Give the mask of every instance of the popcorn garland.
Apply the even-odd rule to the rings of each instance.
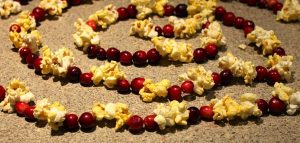
[[[7,18],[10,16],[8,15],[15,14],[16,14],[20,12],[21,10],[21,4],[18,2],[11,0],[0,0],[0,14],[1,18]]]

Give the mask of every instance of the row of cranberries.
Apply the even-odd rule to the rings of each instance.
[[[282,3],[277,0],[238,0],[242,3],[244,3],[248,5],[249,6],[256,6],[260,8],[268,8],[268,9],[273,11],[274,15],[275,14],[282,9],[283,5]]]

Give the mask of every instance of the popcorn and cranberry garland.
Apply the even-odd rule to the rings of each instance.
[[[3,18],[7,18],[12,14],[16,14],[20,12],[21,10],[21,6],[22,2],[21,5],[19,2],[11,0],[0,0],[0,17]]]

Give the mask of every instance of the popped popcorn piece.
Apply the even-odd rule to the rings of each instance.
[[[20,26],[22,31],[27,31],[36,29],[36,22],[34,18],[30,16],[30,12],[28,11],[24,11],[19,14],[19,18],[16,21],[16,23]]]
[[[289,101],[290,96],[293,94],[294,90],[291,88],[286,86],[282,83],[280,83],[276,82],[274,85],[275,90],[273,92],[272,90],[272,95],[279,98],[281,100],[286,103],[290,102]]]
[[[0,16],[6,18],[11,14],[15,14],[21,11],[21,7],[20,3],[12,0],[0,0]]]
[[[157,105],[157,107],[154,111],[154,113],[156,114],[156,118],[155,116],[154,121],[158,124],[160,129],[163,130],[164,130],[166,126],[174,126],[175,124],[182,125],[187,125],[187,120],[189,116],[189,110],[187,110],[187,102],[184,101],[179,103],[178,101],[174,100],[170,102],[168,106],[163,105],[165,104],[161,104]]]
[[[258,117],[262,115],[262,113],[255,102],[255,101],[257,98],[258,97],[254,94],[250,93],[247,93],[240,96],[241,100],[240,104],[229,96],[229,95],[224,96],[221,100],[219,99],[213,99],[210,103],[210,104],[213,108],[214,115],[213,118],[215,120],[222,120],[226,119],[227,120],[231,120],[237,117],[239,117],[244,120],[248,118],[250,116],[256,116]]]
[[[103,8],[105,9],[102,9],[89,16],[89,20],[93,20],[98,24],[96,25],[101,26],[102,29],[104,29],[108,28],[108,26],[116,22],[118,18],[118,13],[115,6],[111,4],[108,5]]]
[[[280,41],[272,30],[268,31],[259,26],[255,26],[255,28],[251,33],[247,34],[247,39],[251,42],[256,44],[256,46],[261,47],[263,51],[263,55],[273,54],[272,53],[275,48],[276,48],[280,47],[281,43],[281,41]]]
[[[74,25],[76,29],[76,33],[74,34],[73,35],[74,40],[77,47],[84,48],[82,49],[85,53],[90,45],[96,45],[100,44],[99,32],[92,31],[94,30],[81,19],[79,18],[74,24]]]
[[[174,61],[187,62],[191,62],[193,58],[193,51],[191,45],[183,42],[177,42],[173,39],[166,38],[159,36],[161,37],[155,37],[151,39],[152,42],[159,53],[160,55],[164,56],[168,56],[170,60]]]
[[[109,103],[105,105],[98,102],[93,105],[92,112],[94,116],[95,116],[98,121],[101,121],[104,117],[104,119],[111,120],[115,119],[116,121],[115,131],[119,129],[124,125],[131,115],[131,114],[128,109],[128,107],[126,104],[120,103]]]
[[[93,75],[92,79],[94,84],[97,85],[99,85],[102,80],[104,81],[103,84],[109,88],[113,88],[117,83],[117,81],[122,79],[126,79],[125,72],[119,69],[119,65],[116,61],[112,61],[110,62],[106,62],[105,65],[102,65],[98,67],[95,66],[91,67],[91,71]]]
[[[283,6],[281,10],[277,12],[277,15],[276,20],[281,20],[286,22],[295,21],[299,21],[300,19],[300,5],[298,1],[299,0],[284,0]]]
[[[155,97],[159,97],[166,98],[168,94],[168,91],[167,91],[170,86],[170,81],[166,79],[163,80],[159,82],[155,83],[154,83],[152,79],[146,79],[143,84],[144,86],[139,92],[143,101],[146,102],[151,102]]]
[[[32,53],[34,53],[38,52],[39,47],[41,44],[41,37],[40,33],[36,30],[33,30],[28,33],[25,31],[21,31],[20,33],[11,31],[9,33],[9,37],[15,48],[21,49],[19,48],[23,47],[27,47],[30,48]]]
[[[204,11],[202,10],[206,9],[214,11],[216,7],[217,1],[218,0],[188,0],[188,5],[187,10],[189,14],[190,15],[194,15],[198,13]]]
[[[294,93],[290,96],[289,103],[287,106],[287,114],[289,115],[293,115],[295,114],[298,109],[299,111],[300,105],[300,93],[299,91]]]
[[[29,102],[34,100],[34,95],[30,92],[29,87],[26,86],[24,82],[20,82],[19,80],[15,79],[13,79],[9,84],[7,88],[6,89],[6,94],[5,98],[0,104],[0,109],[3,111],[10,113],[14,112],[14,107],[15,103],[19,101],[22,102],[29,103]]]
[[[243,50],[245,50],[247,47],[247,45],[243,44],[241,44],[237,47]]]
[[[202,25],[208,22],[211,22],[209,23],[213,22],[213,21],[215,18],[214,14],[214,10],[208,9],[204,9],[199,13],[195,14],[193,17],[199,24],[199,25],[203,26]]]
[[[174,17],[176,16],[170,16],[168,22],[169,20],[170,24],[174,25],[174,33],[175,37],[186,38],[188,38],[194,35],[197,31],[201,29],[200,25],[197,20],[193,18],[189,18],[185,20],[180,18]]]
[[[209,44],[214,44],[219,47],[224,46],[226,43],[226,39],[223,34],[220,24],[218,22],[214,21],[208,27],[208,28],[202,30],[200,36],[200,47],[203,48]]]
[[[33,113],[35,118],[39,120],[42,120],[47,121],[48,125],[50,126],[52,130],[58,130],[59,127],[63,125],[63,121],[65,120],[65,116],[67,112],[64,106],[63,106],[58,102],[54,102],[51,104],[49,103],[47,98],[43,98],[45,99],[39,100],[37,101],[36,106]]]
[[[163,16],[164,12],[164,10],[163,6],[167,4],[168,2],[168,0],[131,0],[131,4],[135,5],[138,12],[137,17],[137,19],[144,19],[149,15],[153,13],[157,14],[161,16]]]
[[[158,36],[158,32],[155,31],[155,27],[153,23],[152,22],[151,18],[143,20],[138,20],[132,23],[131,22],[130,35],[138,35],[140,37],[152,38]]]
[[[228,69],[232,72],[234,76],[239,77],[243,77],[246,84],[251,84],[255,78],[257,74],[256,72],[255,65],[250,61],[243,61],[243,60],[236,57],[231,53],[229,52],[224,56],[219,58],[219,67],[223,69]]]
[[[208,90],[212,88],[214,85],[215,84],[212,77],[212,72],[209,70],[205,70],[203,66],[199,66],[195,68],[189,68],[186,73],[179,75],[179,80],[183,82],[183,81],[190,80],[194,83],[194,92],[198,94],[198,95],[202,95],[204,92],[204,90]]]
[[[291,68],[292,66],[293,56],[288,55],[286,56],[280,56],[275,53],[274,55],[270,55],[267,60],[267,67],[271,69],[276,69],[279,73],[281,76],[281,78],[287,80],[285,81],[290,81],[292,76]]]
[[[67,0],[41,0],[39,4],[39,7],[43,8],[46,11],[51,15],[62,15],[62,13],[63,9],[68,7],[68,3]]]

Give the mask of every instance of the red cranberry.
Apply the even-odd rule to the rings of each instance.
[[[221,85],[221,77],[218,73],[214,72],[212,74],[213,81],[214,79],[215,86]]]
[[[221,20],[222,20],[222,19],[226,12],[225,8],[221,6],[217,6],[219,7],[216,7],[215,12],[216,19]]]
[[[130,84],[127,80],[123,79],[125,80],[118,80],[117,85],[117,91],[121,93],[124,93],[129,91],[130,89]]]
[[[286,56],[285,50],[283,48],[279,47],[273,50],[273,54],[275,54],[275,53],[280,56]]]
[[[42,21],[45,17],[46,12],[45,11],[44,9],[39,7],[35,7],[32,11],[31,16],[35,18],[34,19],[38,21]]]
[[[158,128],[158,124],[156,123],[154,119],[155,119],[156,115],[149,115],[145,117],[144,120],[145,129],[148,131],[154,131]]]
[[[195,124],[200,120],[200,116],[199,112],[200,112],[198,108],[196,107],[190,107],[188,108],[189,112],[189,116],[188,120],[187,120],[189,124]]]
[[[96,21],[95,21],[91,19],[92,20],[89,20],[85,23],[88,25],[95,31],[97,30],[97,25]]]
[[[30,53],[27,57],[26,59],[26,63],[27,63],[29,67],[33,67],[35,60],[39,57],[35,54]]]
[[[65,116],[64,125],[67,129],[72,130],[78,129],[79,127],[78,120],[78,116],[75,114],[66,114]]]
[[[222,84],[226,85],[232,80],[233,76],[231,71],[227,69],[228,70],[224,70],[220,73]]]
[[[106,53],[106,56],[108,60],[113,61],[111,60],[115,61],[119,61],[120,51],[117,49],[113,47],[111,48],[109,48]]]
[[[256,100],[256,103],[258,107],[262,112],[263,114],[267,114],[268,112],[268,107],[269,109],[268,105],[269,106],[267,102],[263,99],[260,99]]]
[[[145,51],[139,50],[140,51],[136,51],[133,55],[133,63],[138,66],[145,65],[147,62],[147,53]]]
[[[170,38],[174,37],[174,30],[173,32],[174,29],[172,25],[168,24],[164,26],[163,29],[163,35],[168,38]]]
[[[158,34],[158,36],[162,36],[162,32],[163,32],[162,28],[159,26],[155,26],[155,30]]]
[[[104,48],[99,47],[97,50],[97,55],[96,53],[97,59],[101,60],[105,60],[106,58],[106,52]]]
[[[27,56],[31,54],[31,49],[27,47],[22,47],[24,48],[19,49],[19,54],[22,59],[26,59],[27,57]]]
[[[235,21],[235,14],[231,12],[226,12],[223,17],[222,20],[223,20],[223,24],[227,26],[233,26]]]
[[[249,20],[245,20],[243,23],[243,28],[250,27],[252,27],[254,30],[255,26],[254,22]]]
[[[39,72],[41,71],[41,67],[40,67],[42,60],[42,58],[37,58],[34,62],[33,66],[36,71]]]
[[[276,69],[272,69],[274,70],[270,70],[268,73],[267,80],[269,85],[274,85],[275,83],[280,81],[281,79],[281,77],[279,73]]]
[[[206,49],[202,48],[199,48],[195,49],[193,53],[195,63],[196,62],[197,63],[201,63],[206,61],[207,59],[207,53]]]
[[[21,27],[17,24],[12,24],[10,27],[10,31],[20,33],[21,31]]]
[[[71,67],[68,68],[67,76],[68,80],[70,80],[72,82],[79,82],[80,81],[80,77],[82,73],[80,69],[81,68],[79,68],[75,66]]]
[[[213,114],[214,116],[213,109],[213,108],[209,106],[202,106],[199,111],[200,117],[201,119],[206,120],[213,120]]]
[[[138,93],[139,93],[140,89],[141,89],[145,86],[143,84],[145,80],[145,79],[141,77],[140,77],[133,79],[131,82],[131,88],[133,92]]]
[[[257,4],[259,8],[265,8],[266,6],[266,0],[257,0]]]
[[[120,63],[123,65],[128,65],[132,64],[132,54],[131,53],[127,51],[124,51],[120,53]]]
[[[187,9],[187,5],[185,4],[178,4],[175,8],[175,15],[178,17],[182,17],[180,18],[184,17],[187,17],[188,15]]]
[[[169,100],[172,100],[170,101],[175,100],[180,101],[182,98],[181,93],[182,91],[180,87],[176,85],[174,85],[169,88],[168,89],[168,96]]]
[[[29,105],[27,103],[23,102],[16,102],[15,105],[15,109],[18,115],[24,115],[24,113],[25,109],[29,107]]]
[[[96,125],[96,121],[92,114],[89,112],[85,112],[83,113],[82,113],[78,120],[80,125],[82,129],[91,129],[95,127]]]
[[[286,107],[285,103],[278,98],[276,97],[274,97],[270,99],[269,104],[269,112],[273,115],[280,115],[284,113],[286,108]]]
[[[6,91],[4,87],[0,85],[0,101],[4,100],[6,95]]]
[[[91,86],[93,83],[93,79],[92,81],[93,74],[91,73],[82,73],[80,76],[80,83],[85,86]]]
[[[143,128],[144,123],[143,125],[143,120],[140,116],[136,115],[131,116],[127,121],[127,124],[129,128],[130,131],[134,132],[138,132],[142,130]]]
[[[87,48],[87,53],[89,58],[96,58],[98,50],[99,47],[95,45],[92,45]]]
[[[243,28],[244,18],[240,17],[236,17],[235,20],[235,24],[234,24],[237,29],[242,29]]]
[[[263,81],[267,78],[268,74],[268,71],[265,67],[261,66],[257,66],[256,69],[257,74],[256,79],[259,81]]]
[[[273,8],[276,4],[277,3],[279,2],[276,0],[266,0],[266,2],[268,9],[272,10]]]
[[[35,106],[34,108],[34,106],[30,106],[26,108],[24,112],[25,118],[29,120],[34,120],[35,118],[33,113],[34,113]]]
[[[252,6],[256,6],[257,0],[247,0],[247,5]]]
[[[148,61],[149,64],[154,65],[158,64],[162,57],[159,53],[155,48],[150,49],[147,53],[147,57]]]
[[[209,27],[210,23],[208,20],[207,22],[202,25],[202,29],[207,29]]]
[[[164,16],[169,16],[173,15],[175,7],[174,9],[174,6],[167,4],[165,5],[164,6]]]
[[[127,10],[125,7],[121,7],[117,9],[118,15],[118,19],[121,20],[127,20],[129,17]]]
[[[184,93],[192,93],[194,88],[194,83],[192,81],[188,80],[184,81],[181,85],[181,88]]]
[[[210,44],[205,47],[205,48],[207,52],[208,57],[211,58],[215,58],[217,56],[218,52],[218,47],[214,44]]]
[[[254,28],[250,27],[246,27],[244,28],[243,29],[245,38],[246,37],[248,37],[246,36],[254,30]]]
[[[81,4],[81,0],[69,0],[71,1],[71,5],[76,6],[76,5],[80,5]]]
[[[128,4],[127,11],[130,18],[135,18],[137,14],[138,13],[135,5],[130,4],[129,6]]]

